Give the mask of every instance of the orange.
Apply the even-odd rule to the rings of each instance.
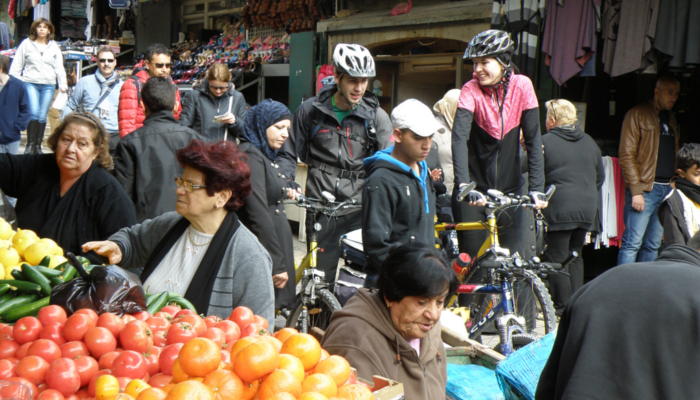
[[[259,386],[260,385],[259,381],[254,381],[256,382],[248,383],[243,382],[243,392],[240,398],[240,400],[251,400],[258,394]]]
[[[328,358],[330,355],[326,350],[322,348],[321,351],[321,356],[320,360],[322,361]]]
[[[236,399],[240,398],[243,392],[243,384],[239,377],[229,370],[217,370],[208,374],[204,379],[203,383],[208,386],[214,391],[216,400],[221,400]]]
[[[324,360],[320,361],[318,365],[314,369],[314,373],[320,373],[328,375],[333,379],[337,386],[341,386],[347,381],[351,374],[351,369],[350,365],[346,359],[337,355],[333,355]]]
[[[189,377],[182,369],[179,363],[179,359],[178,357],[173,364],[172,369],[172,376],[176,383],[179,383],[187,380]]]
[[[271,336],[264,335],[266,336],[264,336],[259,337],[263,340],[268,342],[273,345],[273,346],[276,350],[278,353],[280,351],[283,344],[280,340]]]
[[[231,360],[234,360],[237,353],[247,346],[260,340],[259,337],[248,336],[235,341],[230,349],[230,354]]]
[[[299,333],[296,329],[292,328],[284,328],[274,333],[273,337],[277,338],[279,340],[283,343],[291,336],[296,334]]]
[[[187,381],[192,381],[203,382],[204,378],[200,377],[188,377]]]
[[[148,388],[139,393],[135,400],[165,400],[167,397],[167,393],[161,389],[157,388]]]
[[[311,335],[303,333],[299,333],[291,336],[284,342],[280,354],[290,354],[298,357],[304,366],[305,371],[309,371],[314,368],[321,358],[321,347],[318,341]]]
[[[263,341],[259,341],[247,346],[237,354],[233,363],[235,374],[240,377],[243,382],[252,382],[260,379],[274,371],[277,367],[279,362],[279,356],[277,352],[270,343]]]
[[[123,393],[117,393],[119,394],[112,395],[106,398],[105,400],[134,400],[134,397],[130,395]]]
[[[336,396],[337,392],[337,386],[334,380],[329,376],[324,374],[318,373],[310,375],[302,381],[302,393],[311,392],[321,393],[327,397],[331,397]]]
[[[305,376],[304,366],[298,358],[289,354],[280,354],[279,359],[279,363],[277,369],[281,369],[286,370],[291,373],[301,382],[304,380]]]
[[[268,398],[268,400],[297,400],[295,399],[297,398],[290,394],[285,392],[281,392],[274,395]]]
[[[171,383],[167,385],[166,385],[162,388],[161,388],[166,394],[170,392],[170,390],[178,383]]]
[[[301,394],[302,389],[301,382],[289,372],[285,370],[276,370],[264,379],[261,384],[258,393],[260,400],[267,400],[277,393],[286,392],[292,395],[296,398]]]
[[[215,395],[212,389],[200,382],[188,380],[177,384],[171,389],[167,396],[167,400],[215,400]]]
[[[320,393],[310,392],[306,392],[308,393],[302,393],[302,395],[297,399],[300,400],[329,400],[329,398]]]
[[[181,368],[188,376],[195,377],[203,377],[217,369],[221,361],[221,351],[215,342],[207,338],[199,337],[190,340],[181,348],[178,356],[178,360]]]
[[[373,400],[373,396],[371,391],[366,386],[358,384],[351,384],[349,385],[345,385],[339,388],[337,394],[339,398],[350,400]]]

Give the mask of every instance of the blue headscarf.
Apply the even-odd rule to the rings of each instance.
[[[275,160],[278,151],[272,150],[269,146],[267,138],[267,128],[280,121],[287,119],[292,119],[292,115],[289,109],[281,103],[270,99],[266,99],[249,110],[246,115],[244,130],[239,139],[249,142],[271,160]]]

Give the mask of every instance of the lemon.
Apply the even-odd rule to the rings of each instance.
[[[13,248],[2,248],[0,251],[0,264],[7,266],[18,265],[21,259],[17,251]]]
[[[24,253],[23,257],[30,265],[34,266],[38,265],[45,257],[51,255],[49,248],[46,244],[39,241],[40,242],[35,242],[27,247]]]
[[[52,255],[57,255],[60,250],[62,254],[62,249],[58,246],[56,242],[51,239],[47,238],[43,238],[37,241],[40,243],[42,243],[46,245],[51,256]]]
[[[13,248],[16,250],[20,257],[24,258],[24,254],[27,248],[33,244],[36,243],[36,239],[34,239],[31,237],[26,237],[15,241],[13,240],[14,243]]]
[[[12,244],[11,240],[6,240],[0,239],[0,249],[4,249],[8,248],[12,246]]]
[[[13,278],[11,274],[12,270],[20,270],[21,272],[21,267],[18,265],[14,265],[12,266],[5,266],[4,269],[4,279],[9,280],[15,279]]]
[[[18,241],[29,239],[32,239],[32,243],[33,242],[40,240],[36,233],[30,230],[28,230],[18,229],[18,230],[14,235],[12,239],[13,240],[13,244],[17,244]]]
[[[0,218],[0,239],[4,240],[8,240],[9,239],[13,236],[14,232],[12,229],[11,225],[6,221],[4,219]]]
[[[0,279],[4,279],[5,272],[4,268],[1,263],[0,266]]]
[[[60,255],[53,255],[52,254],[50,263],[48,267],[52,269],[53,269],[67,261],[68,261],[64,256]]]

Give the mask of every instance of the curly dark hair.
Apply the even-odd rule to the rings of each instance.
[[[194,139],[186,146],[177,151],[177,158],[183,168],[190,167],[203,173],[205,177],[206,192],[210,197],[225,189],[230,189],[232,193],[231,197],[224,206],[225,210],[233,211],[237,210],[252,191],[250,180],[250,169],[247,163],[247,157],[239,151],[237,146],[229,141],[207,142]]]
[[[47,143],[50,149],[55,152],[57,147],[58,141],[64,130],[71,124],[75,124],[87,127],[94,131],[93,142],[95,147],[99,152],[96,162],[105,169],[110,169],[113,165],[113,160],[109,152],[109,135],[99,119],[91,113],[86,113],[75,112],[65,117],[61,123],[54,131],[48,139]]]

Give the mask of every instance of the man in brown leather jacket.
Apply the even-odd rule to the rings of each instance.
[[[618,257],[618,265],[637,262],[652,261],[656,259],[663,233],[663,228],[658,220],[657,211],[659,205],[672,189],[669,183],[675,172],[675,155],[678,151],[678,130],[675,118],[671,111],[680,93],[680,84],[674,77],[662,77],[657,81],[653,99],[649,102],[634,107],[626,114],[621,133],[619,160],[626,186],[624,214],[625,229]]]

